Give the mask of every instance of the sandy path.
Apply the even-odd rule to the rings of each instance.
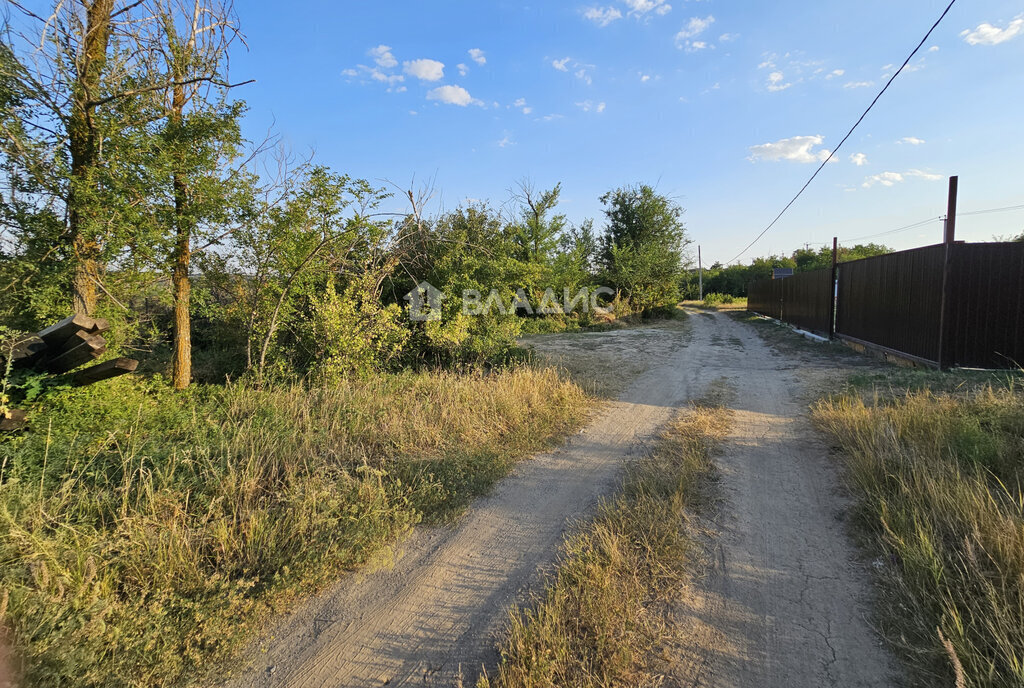
[[[651,354],[660,362],[638,377],[583,430],[560,449],[524,462],[488,496],[477,501],[453,529],[422,528],[403,544],[394,566],[370,574],[347,576],[334,589],[296,610],[267,634],[234,686],[454,686],[461,671],[471,687],[482,665],[496,665],[495,635],[507,618],[506,610],[527,588],[540,584],[539,570],[553,563],[567,523],[586,515],[601,495],[613,492],[624,456],[636,451],[695,393],[697,370],[687,364],[688,347],[679,347],[684,331],[657,334]],[[699,347],[711,345],[697,334],[692,345]],[[609,340],[619,343],[622,332],[609,332]],[[665,346],[667,336],[676,339],[676,346]]]
[[[682,632],[671,684],[682,686],[759,687],[889,686],[894,684],[893,664],[866,622],[870,611],[868,573],[854,555],[842,521],[846,505],[833,460],[808,421],[804,383],[829,372],[835,359],[785,356],[769,349],[751,328],[718,314],[698,317],[714,339],[725,345],[712,356],[700,351],[696,361],[706,375],[727,377],[736,391],[733,430],[718,461],[723,502],[714,520],[710,571],[673,610]]]
[[[419,529],[401,548],[393,567],[350,577],[279,622],[253,651],[235,686],[454,686],[461,672],[471,687],[481,666],[495,666],[494,635],[506,618],[504,610],[540,581],[538,571],[553,563],[566,523],[587,513],[601,496],[613,490],[623,457],[637,451],[687,401],[700,395],[708,383],[725,376],[737,391],[735,429],[720,461],[724,502],[717,522],[715,565],[674,612],[686,640],[678,647],[670,683],[685,686],[887,686],[890,667],[865,621],[866,575],[855,562],[837,515],[843,508],[833,465],[807,423],[796,370],[807,362],[771,351],[750,328],[719,314],[694,314],[690,344],[672,351],[651,340],[656,365],[641,375],[581,433],[559,450],[525,462],[489,496],[477,501],[453,529]],[[647,356],[642,341],[628,355]]]

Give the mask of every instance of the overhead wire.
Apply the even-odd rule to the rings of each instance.
[[[952,8],[957,0],[951,0],[943,12],[902,64],[890,78],[835,148],[820,165],[797,193],[768,225],[741,251],[726,264],[732,263],[741,257],[769,231],[797,200],[830,161],[858,127],[896,78],[905,68],[922,47]]]
[[[841,242],[853,242],[885,236],[913,229],[930,223],[944,220],[946,216],[942,215],[924,220],[897,228],[867,235],[848,239],[842,239]],[[993,213],[1024,210],[1024,204],[1018,205],[961,212],[957,212],[957,217],[974,216]]]

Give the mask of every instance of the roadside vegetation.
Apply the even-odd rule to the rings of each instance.
[[[194,679],[223,661],[269,611],[340,576],[418,523],[450,519],[509,470],[517,458],[548,445],[581,424],[589,407],[583,392],[553,371],[523,367],[491,373],[413,372],[321,385],[294,382],[260,390],[246,384],[198,385],[182,394],[161,383],[120,379],[108,385],[49,395],[42,412],[45,426],[5,442],[0,489],[0,612],[24,665],[24,685],[166,685]]]
[[[656,318],[673,315],[687,258],[681,206],[646,184],[623,185],[603,195],[604,221],[571,223],[558,210],[561,187],[540,188],[523,179],[499,208],[480,202],[431,215],[433,190],[377,185],[282,148],[277,136],[251,142],[243,136],[246,107],[235,85],[260,75],[228,74],[229,55],[242,46],[240,21],[229,1],[72,0],[26,9],[14,3],[0,25],[0,414],[26,411],[27,427],[0,435],[0,622],[25,684],[39,686],[177,685],[194,681],[231,654],[267,615],[357,565],[415,524],[452,519],[524,455],[549,445],[579,426],[594,400],[563,374],[534,364],[516,342],[521,334],[612,327],[617,317]],[[74,312],[108,320],[104,358],[138,359],[137,374],[83,388],[71,387],[69,377],[12,365],[16,345]],[[433,303],[426,282],[447,296]]]
[[[746,298],[748,284],[752,281],[771,278],[773,268],[790,268],[798,273],[831,267],[832,247],[828,245],[816,248],[804,247],[788,255],[773,255],[755,258],[747,264],[724,265],[718,261],[703,269],[703,287],[706,295],[720,294]],[[879,244],[869,243],[839,248],[838,258],[841,263],[893,252],[889,247]],[[685,273],[681,288],[685,299],[699,300],[699,274],[695,268]]]
[[[879,581],[878,619],[884,636],[912,668],[916,686],[949,685],[995,688],[1024,685],[1024,463],[1024,389],[1019,375],[985,373],[962,375],[893,370],[893,375],[861,376],[849,393],[822,400],[813,409],[814,420],[833,438],[848,460],[848,475],[858,502],[857,519],[874,559]]]
[[[545,591],[526,607],[512,610],[506,634],[500,646],[502,658],[496,676],[479,680],[479,687],[526,688],[564,686],[599,687],[648,685],[658,671],[658,646],[672,633],[666,623],[664,602],[682,585],[700,551],[688,521],[708,501],[714,470],[712,456],[730,428],[730,412],[721,405],[729,390],[720,384],[709,399],[697,404],[674,420],[648,455],[629,464],[620,495],[600,505],[597,517],[567,538],[561,560]]]

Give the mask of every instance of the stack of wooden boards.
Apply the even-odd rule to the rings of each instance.
[[[75,314],[19,342],[11,353],[11,364],[13,368],[30,368],[40,372],[63,374],[71,373],[70,382],[75,385],[87,385],[134,371],[139,363],[136,359],[117,358],[72,372],[81,366],[100,357],[106,350],[106,343],[101,334],[109,328],[108,321],[79,314]],[[0,418],[0,431],[17,430],[26,423],[26,413],[19,409],[11,409]]]

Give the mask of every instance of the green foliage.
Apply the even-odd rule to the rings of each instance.
[[[553,372],[522,369],[460,374],[437,372],[351,378],[343,385],[282,385],[262,390],[243,385],[194,386],[176,393],[163,379],[119,378],[102,385],[52,391],[36,410],[27,433],[0,436],[0,605],[9,632],[4,639],[24,661],[25,686],[159,686],[195,681],[221,665],[277,606],[337,579],[338,573],[362,562],[419,520],[447,520],[509,470],[515,460],[579,425],[588,408],[582,392]]]
[[[858,520],[878,558],[881,629],[913,669],[913,685],[1018,686],[1024,681],[1024,629],[1021,625],[1024,571],[1024,494],[1021,489],[1024,463],[1024,398],[1012,382],[1003,388],[959,386],[950,394],[927,390],[893,394],[881,388],[863,395],[843,396],[818,402],[813,416],[844,451],[858,502]]]
[[[515,198],[520,204],[520,220],[507,229],[515,248],[515,256],[518,260],[529,263],[547,264],[558,242],[566,223],[565,215],[551,215],[552,211],[558,204],[561,188],[559,183],[552,190],[537,192],[529,181],[522,181],[519,186],[519,193]]]
[[[678,298],[678,285],[684,266],[683,251],[688,243],[681,219],[683,209],[663,195],[658,194],[647,184],[616,189],[601,197],[608,223],[601,241],[600,261],[603,272],[602,279],[625,296],[636,311],[674,303]]]
[[[705,306],[726,305],[734,303],[734,297],[730,294],[724,294],[716,292],[713,292],[705,295],[703,302]]]
[[[409,335],[401,309],[395,304],[383,306],[372,282],[373,275],[364,275],[350,282],[340,296],[336,291],[333,279],[329,279],[322,294],[314,294],[309,301],[312,315],[308,340],[313,348],[311,369],[326,381],[337,383],[350,373],[366,374],[391,367],[396,362]]]
[[[747,285],[752,281],[771,278],[773,268],[792,268],[797,273],[831,267],[832,251],[831,246],[823,246],[818,249],[799,249],[789,256],[771,256],[755,258],[747,265],[740,264],[725,266],[718,263],[704,269],[703,279],[705,292],[715,292],[744,298],[747,293]],[[877,244],[858,244],[852,247],[840,247],[838,256],[839,262],[847,262],[892,252],[890,248]],[[681,286],[687,298],[697,299],[698,295],[698,276],[696,270],[690,270],[681,281]]]

